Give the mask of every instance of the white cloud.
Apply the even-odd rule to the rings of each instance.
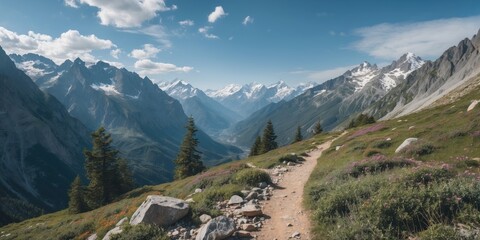
[[[98,8],[97,16],[98,16],[102,25],[110,25],[121,28],[140,27],[142,23],[157,16],[157,13],[166,11],[175,10],[179,7],[172,5],[172,7],[167,7],[164,0],[117,0],[113,1],[97,0],[65,0],[65,3],[69,6],[76,5],[77,2]]]
[[[154,62],[148,59],[143,59],[135,62],[134,67],[138,70],[141,75],[150,75],[163,74],[173,72],[185,72],[183,73],[189,72],[193,70],[193,68],[187,66],[179,67],[173,64],[169,63]]]
[[[347,71],[352,69],[358,66],[359,65],[355,65],[351,66],[344,66],[331,69],[328,69],[316,71],[306,71],[308,70],[301,71],[297,71],[289,72],[292,74],[299,74],[304,75],[309,79],[321,83],[326,81],[337,77],[343,74]]]
[[[19,54],[34,53],[48,57],[57,63],[61,63],[65,60],[68,59],[72,60],[78,57],[82,58],[85,62],[95,62],[96,58],[91,53],[95,50],[102,50],[116,48],[116,45],[109,40],[99,38],[94,35],[82,35],[76,30],[69,30],[63,33],[59,37],[55,38],[51,36],[30,31],[26,34],[18,34],[2,27],[0,27],[0,45],[9,53],[15,53]]]
[[[412,52],[423,57],[437,57],[450,47],[457,44],[461,40],[467,37],[470,37],[478,31],[480,20],[480,16],[472,16],[474,17],[441,19],[429,21],[401,24],[392,24],[386,23],[358,29],[354,32],[362,38],[353,44],[353,48],[360,51],[365,52],[372,56],[388,59],[395,59],[407,52]]]
[[[229,15],[228,14],[224,12],[224,10],[222,6],[217,6],[213,12],[209,14],[208,19],[209,22],[212,23],[216,22],[218,19],[227,15]]]
[[[151,44],[144,44],[143,49],[136,49],[132,50],[129,56],[138,59],[147,59],[155,57],[158,52],[162,51]]]
[[[164,26],[160,25],[152,25],[150,26],[134,30],[130,29],[126,29],[122,31],[137,34],[144,34],[153,37],[157,42],[161,43],[163,48],[169,48],[173,45],[169,38],[170,36]]]
[[[179,21],[179,24],[182,26],[192,26],[194,25],[194,21],[192,20],[186,19],[188,20]]]
[[[64,0],[65,5],[69,7],[76,8],[78,8],[79,7],[76,2],[76,0]]]
[[[119,62],[111,61],[101,60],[104,62],[108,64],[117,68],[124,68],[124,65],[123,64]]]
[[[206,27],[202,27],[198,29],[199,33],[200,33],[205,37],[211,39],[219,39],[219,37],[213,34],[209,33],[209,31],[213,28],[209,26],[204,26]]]
[[[250,16],[246,16],[243,21],[242,24],[246,26],[246,25],[251,24],[254,22],[254,18]]]
[[[119,58],[119,54],[122,52],[121,49],[117,49],[119,48],[115,49],[114,49],[110,51],[110,55],[114,58],[117,59]]]

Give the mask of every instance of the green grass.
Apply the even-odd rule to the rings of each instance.
[[[312,218],[315,239],[405,239],[409,237],[422,237],[422,239],[459,239],[457,224],[462,224],[473,229],[480,229],[480,161],[480,109],[477,108],[470,112],[465,112],[472,99],[480,99],[480,89],[477,89],[454,103],[437,107],[406,116],[353,129],[336,141],[332,145],[321,157],[305,188],[305,205],[313,211]],[[418,142],[399,153],[395,153],[396,148],[406,139],[412,137],[419,138]]]

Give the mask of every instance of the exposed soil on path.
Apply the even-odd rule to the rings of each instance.
[[[303,200],[304,186],[317,163],[317,160],[325,149],[329,148],[333,140],[329,141],[317,146],[317,149],[310,152],[308,157],[305,157],[306,161],[301,164],[292,167],[282,176],[277,189],[275,190],[271,199],[264,204],[263,212],[268,218],[260,231],[256,233],[258,239],[262,240],[267,239],[271,240],[276,239],[281,240],[290,239],[295,232],[301,233],[296,239],[311,239],[310,234],[310,227],[309,212],[303,208]],[[279,178],[278,176],[272,176],[272,179]]]

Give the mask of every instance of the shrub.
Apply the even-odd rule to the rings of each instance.
[[[392,145],[392,142],[391,141],[383,140],[378,140],[372,143],[372,147],[377,148],[383,149],[388,148]]]
[[[377,150],[373,149],[369,149],[371,150],[366,151],[364,155],[366,157],[372,157],[372,156],[381,154],[381,152]]]
[[[248,168],[250,169],[244,169],[236,173],[234,177],[234,182],[239,184],[241,185],[256,186],[261,182],[265,182],[270,183],[271,179],[269,175],[264,171],[258,169],[254,169]]]
[[[436,224],[431,226],[426,230],[420,233],[419,236],[421,240],[456,240],[465,239],[460,234],[456,232],[454,228],[450,226],[441,224]]]
[[[359,162],[354,162],[348,167],[346,171],[346,175],[356,178],[363,175],[370,174],[374,174],[378,173],[395,168],[411,166],[415,164],[413,161],[401,158],[397,158],[389,159],[383,155],[375,155],[371,157],[363,160]]]
[[[427,185],[433,182],[438,182],[445,181],[454,177],[456,175],[451,171],[446,169],[434,168],[423,168],[407,175],[404,179],[403,181],[406,185],[407,186],[413,186],[411,187],[422,185],[426,186]]]
[[[241,192],[242,188],[241,186],[234,184],[227,184],[222,186],[207,188],[202,192],[194,195],[193,198],[195,202],[191,204],[192,210],[192,214],[195,220],[195,216],[199,216],[204,213],[212,216],[216,216],[221,213],[215,208],[217,202],[222,201],[229,199],[232,195],[238,195],[242,196]]]
[[[140,240],[140,239],[163,240],[168,240],[169,238],[164,231],[160,228],[154,225],[146,224],[139,224],[135,226],[127,225],[125,226],[122,233],[113,235],[110,239],[113,240],[127,240],[136,239]]]
[[[418,157],[426,155],[433,153],[436,148],[434,145],[428,142],[422,141],[418,141],[412,144],[411,144],[404,149],[402,151],[404,155],[411,157]]]
[[[285,162],[297,162],[304,161],[306,160],[302,157],[295,154],[291,154],[283,156],[278,159],[278,162],[282,163]]]
[[[361,129],[355,132],[347,138],[350,139],[351,139],[365,135],[369,133],[371,133],[383,130],[385,129],[385,127],[381,122],[380,124],[376,124],[372,126],[364,128]]]
[[[352,119],[347,127],[347,129],[348,129],[365,125],[375,123],[375,120],[373,116],[370,116],[366,114],[360,114],[354,119]]]

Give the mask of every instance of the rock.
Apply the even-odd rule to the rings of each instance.
[[[260,182],[262,183],[259,183],[258,187],[262,189],[264,189],[269,185],[265,182]]]
[[[291,236],[291,238],[299,238],[301,234],[298,232],[294,232]]]
[[[336,146],[335,149],[337,151],[343,146]]]
[[[195,189],[194,193],[200,193],[204,191],[200,188],[196,188],[198,189]]]
[[[252,193],[253,192],[261,193],[263,190],[259,188],[254,187],[254,188],[251,189]]]
[[[120,227],[116,227],[114,228],[107,232],[107,233],[102,240],[110,240],[113,235],[122,233],[123,231]]]
[[[245,224],[249,221],[245,218],[240,218],[238,219],[237,220],[237,225],[240,225]]]
[[[202,223],[204,224],[211,220],[212,219],[211,216],[206,214],[202,214],[199,218]]]
[[[238,237],[243,238],[248,238],[252,237],[251,233],[247,231],[243,230],[239,230],[241,231],[237,231],[235,235]]]
[[[223,216],[219,216],[211,220],[200,228],[197,235],[195,239],[198,240],[216,240],[225,239],[229,237],[234,233],[236,228],[235,225],[235,221],[231,218]]]
[[[128,217],[125,217],[123,218],[114,226],[118,227],[122,225],[127,221],[128,221]]]
[[[194,202],[193,198],[189,198],[185,200],[185,202],[190,203],[194,203],[195,201]]]
[[[95,233],[91,235],[85,240],[96,240],[98,237],[96,233]]]
[[[245,196],[249,194],[251,192],[248,190],[241,190],[241,193]]]
[[[189,210],[189,205],[183,200],[170,197],[155,195],[149,195],[145,201],[142,204],[135,212],[132,216],[130,222],[131,225],[136,225],[140,223],[153,224],[160,226],[168,226],[176,222],[188,214]]]
[[[287,166],[294,166],[297,165],[293,162],[289,162],[288,161]]]
[[[258,193],[256,192],[250,192],[245,198],[245,200],[250,201],[248,200],[257,199],[258,195]]]
[[[262,215],[263,213],[261,209],[258,205],[250,204],[248,204],[243,207],[242,206],[241,212],[242,210],[242,215],[249,217],[253,217]]]
[[[292,227],[294,225],[292,223],[288,223],[287,226],[288,227]]]
[[[419,138],[407,138],[395,151],[395,153],[398,153],[404,149],[411,144],[419,140],[417,139]]]
[[[242,224],[241,227],[242,230],[249,231],[249,232],[257,230],[257,227],[255,225],[251,224]]]
[[[387,141],[391,141],[392,139],[390,137],[385,140]]]
[[[479,102],[479,100],[476,100],[472,101],[472,102],[467,109],[467,113],[468,112],[474,109]]]
[[[228,202],[228,205],[240,204],[243,203],[243,198],[237,195],[233,195]]]
[[[407,129],[410,130],[411,130],[415,128],[415,126],[411,126]]]

